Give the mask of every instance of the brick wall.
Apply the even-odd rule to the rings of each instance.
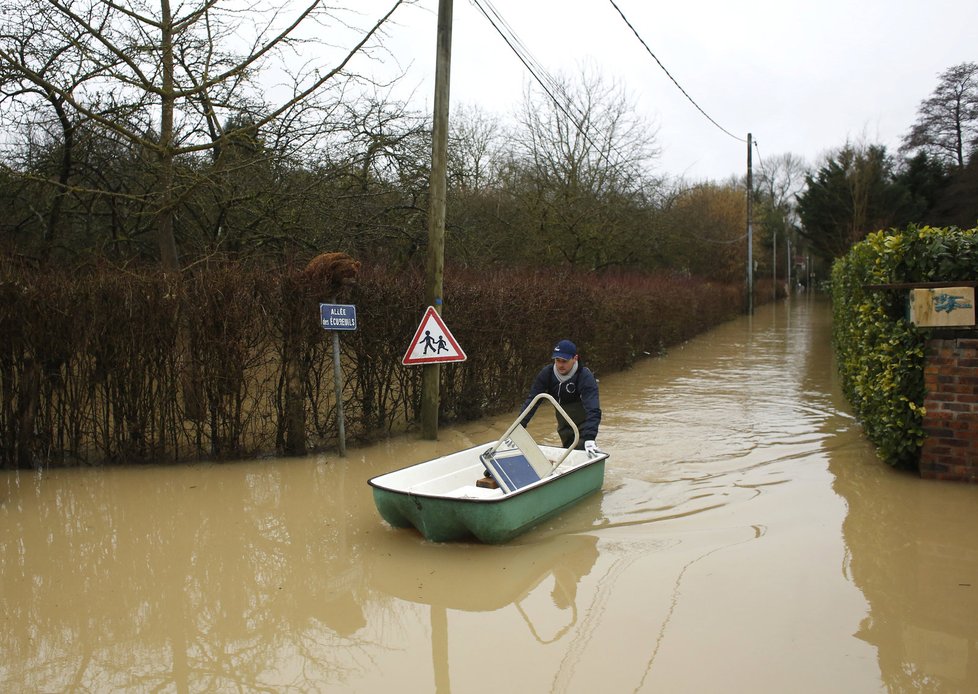
[[[920,475],[927,478],[978,483],[978,337],[932,339],[927,342],[925,362],[925,384],[927,391],[924,403],[926,412],[922,421],[926,437],[921,451]]]

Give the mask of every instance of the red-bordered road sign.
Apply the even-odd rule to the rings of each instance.
[[[417,365],[464,361],[467,357],[434,307],[429,306],[402,360],[403,365]]]

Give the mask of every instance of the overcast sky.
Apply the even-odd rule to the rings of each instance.
[[[664,3],[653,0],[614,0],[668,72],[711,119],[743,141],[750,131],[757,143],[754,161],[790,151],[813,164],[828,150],[840,147],[847,139],[885,144],[893,153],[915,118],[917,107],[937,86],[939,73],[961,62],[978,62],[978,0],[685,0]],[[606,79],[622,83],[642,114],[659,130],[657,172],[694,181],[745,174],[747,146],[711,123],[682,93],[633,34],[609,0],[491,0],[494,7],[541,65],[551,74],[572,76],[589,63]],[[454,0],[451,103],[479,104],[486,110],[504,115],[514,111],[532,77],[471,0]],[[430,111],[433,92],[437,0],[421,0],[420,6],[399,9],[387,43],[407,73],[404,88],[414,88],[414,105]]]

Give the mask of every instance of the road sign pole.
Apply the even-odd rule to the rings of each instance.
[[[340,362],[340,344],[338,331],[332,331],[333,368],[335,400],[336,404],[339,456],[346,457],[345,425],[344,412],[342,372]]]

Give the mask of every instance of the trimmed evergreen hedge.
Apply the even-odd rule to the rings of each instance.
[[[877,231],[856,245],[833,265],[831,290],[833,302],[833,340],[843,391],[883,459],[895,467],[916,468],[924,435],[922,427],[924,388],[924,345],[929,333],[912,325],[907,315],[907,290],[869,289],[870,285],[922,282],[975,280],[978,276],[978,229],[939,228],[911,226],[903,230]]]

